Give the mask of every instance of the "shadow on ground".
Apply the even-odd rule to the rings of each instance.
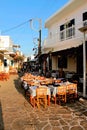
[[[24,90],[21,85],[21,83],[20,76],[18,79],[14,79],[14,83],[16,90],[24,96],[26,96],[24,94]]]
[[[0,104],[0,130],[4,130],[4,126],[3,117],[2,110],[1,101]]]

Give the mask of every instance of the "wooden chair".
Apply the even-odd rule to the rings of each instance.
[[[67,87],[67,100],[68,102],[75,101],[75,100],[77,97],[77,84],[71,84],[67,85],[66,89]]]
[[[74,97],[76,100],[78,96],[77,91],[77,84],[75,82],[73,86],[73,90],[75,93]]]
[[[55,99],[55,103],[56,105],[57,100],[59,104],[64,103],[66,103],[66,86],[61,85],[63,86],[58,86],[57,91],[57,93]]]
[[[8,78],[9,80],[9,73],[3,73],[3,80],[6,80],[6,82]]]
[[[46,108],[47,104],[47,88],[43,87],[40,87],[36,89],[36,91],[35,104],[36,104],[39,109],[41,104],[42,105]]]

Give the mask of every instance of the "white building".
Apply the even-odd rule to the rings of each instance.
[[[0,73],[2,71],[9,72],[9,67],[12,66],[13,66],[13,58],[9,55],[14,55],[15,54],[13,48],[13,43],[10,37],[8,36],[0,36]]]
[[[44,40],[44,44],[42,48],[42,51],[43,55],[47,54],[47,57],[46,57],[49,62],[48,65],[48,69],[57,70],[60,68],[64,68],[65,71],[70,71],[70,72],[74,71],[75,72],[82,73],[83,69],[82,70],[83,66],[82,61],[83,60],[82,53],[82,46],[84,39],[83,33],[80,32],[79,29],[80,28],[84,26],[87,26],[87,0],[71,0],[71,1],[46,20],[45,24],[45,28],[49,29],[48,30],[48,37]],[[87,38],[86,36],[86,40],[87,42]]]
[[[86,92],[86,88],[87,84],[86,83],[87,65],[87,25],[87,0],[70,0],[66,5],[59,10],[46,20],[45,24],[45,28],[49,29],[48,30],[48,36],[44,41],[43,48],[42,46],[42,51],[43,65],[44,65],[43,68],[49,67],[48,68],[48,70],[58,70],[62,67],[64,71],[70,74],[72,73],[76,73],[80,75],[82,75],[83,79],[81,79],[83,84],[83,95],[85,98]],[[68,76],[70,76],[69,74]]]

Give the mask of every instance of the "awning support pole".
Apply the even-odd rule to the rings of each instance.
[[[84,36],[83,49],[83,97],[86,97],[86,51],[85,38],[85,30],[84,32]]]

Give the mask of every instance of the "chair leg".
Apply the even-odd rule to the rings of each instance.
[[[55,105],[56,103],[56,97],[55,95],[54,99]]]
[[[44,99],[45,109],[47,105],[47,99]]]
[[[48,106],[50,106],[50,96],[48,94]]]
[[[36,103],[38,108],[40,109],[40,99],[37,99],[37,103]]]

